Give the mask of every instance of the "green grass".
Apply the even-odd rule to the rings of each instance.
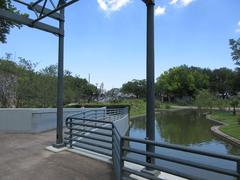
[[[228,112],[214,112],[214,113],[210,115],[210,117],[219,121],[226,123],[227,125],[219,129],[223,132],[229,135],[238,139],[240,139],[240,132],[239,115],[234,116],[232,113]]]
[[[75,103],[66,105],[65,107],[75,107],[90,106],[94,106],[98,105],[102,106],[115,105],[129,105],[130,107],[130,116],[144,115],[146,112],[146,102],[142,99],[128,99],[124,100],[117,100],[110,102],[88,102],[90,103],[85,102]]]
[[[144,115],[146,112],[146,102],[143,100],[139,99],[136,99],[132,100],[123,100],[123,103],[130,105],[131,109],[130,107],[130,116]]]
[[[75,103],[66,105],[65,107],[80,107],[90,105],[100,105],[104,106],[111,105],[130,105],[130,114],[131,118],[133,116],[143,115],[146,114],[146,101],[143,99],[127,99],[123,100],[117,100],[110,102],[88,102],[90,103],[85,102]],[[155,101],[155,110],[170,109],[172,105],[173,104],[167,103],[160,103],[159,101]]]

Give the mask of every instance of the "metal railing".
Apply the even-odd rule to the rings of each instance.
[[[66,136],[64,138],[66,145],[72,148],[81,148],[86,150],[95,152],[112,157],[112,136],[113,122],[119,120],[123,118],[128,118],[128,108],[110,109],[102,108],[98,108],[95,110],[87,110],[73,115],[68,117],[65,122],[68,130],[65,133]]]
[[[153,157],[153,158],[157,159],[171,162],[181,166],[183,165],[188,167],[195,168],[209,172],[216,173],[233,177],[240,179],[240,158],[236,156],[226,155],[203,151],[198,150],[182,146],[163,143],[159,143],[154,141],[140,139],[138,138],[134,138],[123,136],[121,139],[123,145],[122,148],[122,152],[123,156],[121,157],[124,162],[128,162],[140,165],[147,168],[151,169],[165,172],[174,175],[189,179],[206,179],[195,175],[191,173],[175,170],[164,166],[160,163],[152,164],[145,162],[144,157],[143,160],[130,157],[129,158],[126,154],[129,152],[140,155]],[[182,158],[178,158],[167,155],[160,154],[158,151],[154,153],[130,147],[128,145],[124,145],[126,142],[133,142],[143,144],[149,144],[154,146],[156,150],[158,146],[159,147],[180,152],[188,153],[206,157],[210,158],[214,158],[219,160],[219,162],[224,161],[230,161],[235,163],[235,170],[228,169],[222,168],[217,165],[213,166],[208,164],[197,162],[193,160],[187,160]],[[161,179],[156,177],[149,174],[143,173],[144,172],[135,171],[127,167],[122,167],[122,171],[134,174],[149,179]]]
[[[128,123],[128,110],[124,108],[120,109],[115,109],[109,110],[103,109],[99,109],[95,111],[87,111],[85,114],[81,113],[74,115],[66,119],[66,125],[69,130],[65,139],[68,146],[72,148],[76,147],[81,148],[102,154],[112,157],[114,172],[117,180],[125,179],[129,179],[130,175],[133,175],[153,180],[159,180],[160,178],[140,170],[144,168],[154,170],[189,179],[210,179],[203,176],[198,176],[190,171],[184,171],[166,166],[161,162],[164,161],[172,163],[179,167],[188,167],[200,171],[204,171],[201,173],[214,173],[216,174],[234,178],[240,180],[240,158],[236,156],[225,155],[193,149],[188,147],[163,143],[126,136],[127,128],[126,123]],[[234,164],[232,169],[218,166],[218,164],[213,165],[196,161],[190,158],[178,157],[169,155],[170,153],[162,154],[160,148],[165,149],[165,151],[176,151],[177,153],[181,153],[194,155],[204,159],[208,158],[212,158],[216,160],[221,164],[226,161]],[[145,150],[145,148],[140,149],[132,146],[133,142],[139,144],[146,146],[147,144],[155,147],[156,151],[154,152],[149,152]],[[146,163],[146,156],[151,157],[155,159],[155,164]],[[141,169],[132,168],[132,165],[138,165]],[[142,159],[138,157],[142,155]],[[136,156],[130,156],[134,154]]]

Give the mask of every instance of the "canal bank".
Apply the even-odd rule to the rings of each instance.
[[[211,127],[211,130],[213,134],[217,136],[223,140],[228,142],[236,146],[240,147],[240,140],[231,136],[227,134],[226,134],[219,129],[226,126],[228,126],[228,124],[212,118],[209,114],[207,116],[206,114],[206,119],[207,119],[216,123],[218,124],[216,125]]]
[[[228,124],[224,122],[217,120],[211,117],[210,114],[204,114],[207,120],[213,122],[217,125],[214,125],[209,128],[214,136],[216,136],[222,140],[233,145],[238,147],[239,149],[240,147],[240,140],[229,135],[221,131],[220,128],[227,126],[228,126]],[[158,114],[162,112],[176,112],[181,111],[196,110],[196,107],[191,107],[193,106],[186,107],[174,106],[173,108],[169,109],[155,109],[157,115]],[[141,114],[139,115],[131,116],[130,119],[131,119],[130,123],[130,127],[132,125],[132,120],[133,121],[136,120],[141,120],[145,118],[145,114]]]

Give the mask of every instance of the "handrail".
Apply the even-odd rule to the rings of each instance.
[[[211,156],[211,157],[223,159],[227,160],[236,161],[234,162],[240,161],[240,157],[235,156],[231,155],[225,155],[217,153],[209,152],[201,150],[194,149],[178,145],[169,144],[165,143],[160,143],[155,141],[145,140],[138,138],[134,138],[125,136],[121,137],[125,140],[141,143],[145,144],[149,144],[154,145],[160,147],[171,149],[183,151],[191,153],[199,154],[200,155]]]
[[[155,159],[159,159],[188,167],[194,168],[208,172],[215,173],[240,178],[240,157],[229,155],[225,155],[217,153],[194,149],[187,147],[159,142],[143,139],[130,137],[120,133],[123,129],[118,129],[119,123],[121,127],[125,127],[123,123],[124,119],[128,118],[126,109],[97,109],[78,113],[78,117],[75,115],[66,118],[66,126],[69,130],[69,132],[64,133],[69,136],[64,139],[67,140],[71,147],[81,148],[110,156],[112,157],[115,175],[117,180],[125,179],[129,177],[129,173],[148,179],[160,180],[160,178],[131,168],[131,166],[127,166],[124,161],[136,164],[140,166],[165,172],[177,176],[190,179],[202,179],[193,174],[186,172],[181,172],[168,167],[166,167],[161,164],[151,164],[144,161],[146,160],[137,159],[127,156],[128,152],[144,156],[149,156]],[[216,165],[211,165],[181,158],[160,154],[157,152],[151,152],[131,147],[128,142],[133,142],[143,144],[149,144],[156,147],[164,148],[181,152],[191,153],[191,154],[203,156],[225,161],[230,161],[236,163],[236,169],[227,169],[219,167]],[[93,141],[99,142],[100,143],[91,142]],[[111,134],[106,132],[111,131]]]

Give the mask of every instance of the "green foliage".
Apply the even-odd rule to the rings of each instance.
[[[5,82],[10,80],[12,76],[16,77],[16,82],[11,83],[15,86],[2,86],[5,84],[10,84],[8,83],[4,83],[0,85],[0,89],[5,89],[8,87],[12,94],[16,94],[16,97],[11,97],[17,100],[16,101],[15,106],[20,107],[55,107],[56,103],[57,91],[57,65],[51,65],[40,70],[36,72],[37,63],[33,63],[29,60],[23,59],[25,58],[20,58],[18,63],[13,62],[9,60],[9,56],[8,60],[0,59],[0,78],[1,82]],[[88,103],[97,93],[97,87],[93,85],[88,83],[86,79],[83,79],[77,76],[73,77],[69,71],[65,71],[64,82],[64,103],[66,104],[75,102],[79,102],[82,100],[86,100]],[[0,91],[0,106],[5,104],[6,96],[8,91]]]
[[[189,67],[185,65],[180,66],[172,68],[165,72],[157,78],[156,87],[156,93],[159,95],[165,94],[166,96],[173,95],[176,97],[191,96],[192,98],[195,94],[197,90],[207,88],[209,82],[208,81],[208,77],[205,73],[201,72],[204,71],[199,68],[193,67]]]
[[[122,85],[121,92],[125,93],[126,94],[133,94],[138,98],[144,98],[146,95],[146,80],[138,80],[134,79],[134,80],[128,82]]]
[[[161,102],[157,100],[155,100],[155,106],[153,107],[157,108],[161,108]]]
[[[239,104],[239,101],[237,97],[233,97],[230,102],[230,105],[233,109],[233,115],[236,115],[236,108]]]
[[[172,107],[168,104],[165,104],[164,108],[165,106],[165,109],[170,109]]]
[[[5,43],[6,43],[6,38],[7,34],[11,33],[10,32],[10,29],[15,27],[20,28],[21,26],[20,24],[10,21],[5,20],[1,18],[0,21],[0,42]],[[13,13],[20,14],[20,12],[12,5],[11,0],[0,0],[0,8],[11,12]],[[24,15],[26,16],[25,13]]]
[[[195,104],[199,109],[203,108],[203,107],[212,109],[212,107],[213,107],[216,100],[216,97],[211,94],[208,90],[203,90],[199,91],[195,99]]]
[[[212,93],[223,99],[226,99],[233,95],[237,94],[240,90],[240,68],[234,71],[230,69],[226,68],[221,68],[213,70],[195,67],[189,67],[183,64],[182,66],[171,68],[167,71],[166,71],[157,78],[156,87],[156,95],[160,97],[163,101],[163,99],[170,101],[173,101],[180,105],[191,105],[192,101],[196,96],[199,91],[204,90],[208,90]]]
[[[209,86],[210,87],[209,90],[214,93],[218,93],[221,94],[222,98],[225,98],[227,94],[231,94],[234,93],[234,85],[235,81],[236,73],[230,69],[226,68],[221,68],[213,70],[209,76],[210,81]]]
[[[237,115],[237,120],[239,126],[240,124],[240,115]]]
[[[124,107],[129,106],[130,108],[130,116],[144,115],[146,112],[146,101],[145,103],[143,99],[127,99],[123,100],[119,100],[110,102],[92,102],[86,103],[88,102],[83,102],[80,104],[71,104],[64,106],[67,107],[71,108],[90,107],[100,107],[104,106],[113,108],[116,107]]]
[[[233,60],[233,62],[234,60],[236,65],[240,65],[240,38],[236,40],[232,39],[229,40],[229,44],[232,51],[231,54]]]
[[[220,98],[215,98],[214,105],[216,107],[220,110],[223,110],[227,107],[229,107],[229,100],[224,99]]]

